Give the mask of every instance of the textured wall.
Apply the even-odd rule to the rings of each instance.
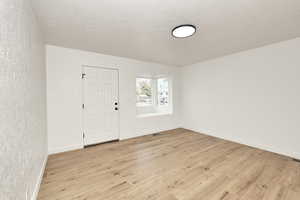
[[[45,67],[44,60],[45,50],[29,0],[1,0],[0,3],[0,200],[21,200],[26,199],[26,191],[28,190],[30,199],[34,190],[44,160],[46,155],[47,144],[46,135],[46,112]]]

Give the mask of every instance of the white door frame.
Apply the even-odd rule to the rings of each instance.
[[[82,76],[84,73],[84,68],[88,67],[91,68],[103,69],[112,70],[116,70],[118,78],[117,77],[118,84],[117,82],[118,104],[118,140],[120,140],[120,90],[119,92],[120,85],[119,87],[120,80],[119,69],[114,67],[93,66],[89,65],[82,65],[81,68],[81,72],[80,76],[81,82],[81,119],[81,127],[82,141],[83,147],[87,146],[84,141],[84,110],[82,106],[84,105],[84,80],[82,77]],[[99,144],[101,144],[100,142]]]

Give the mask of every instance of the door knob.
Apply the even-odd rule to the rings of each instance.
[[[115,110],[118,110],[117,106],[116,108],[115,106]]]

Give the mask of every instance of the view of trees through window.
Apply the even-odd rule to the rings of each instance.
[[[158,96],[158,103],[160,106],[164,106],[168,105],[169,101],[169,84],[168,79],[162,78],[163,79],[158,79],[157,82],[158,89],[156,90],[158,90],[157,94]]]
[[[136,81],[136,88],[137,106],[149,106],[153,105],[158,106],[167,106],[169,103],[169,82],[167,78],[152,79],[148,78],[137,78]]]
[[[136,92],[137,102],[137,106],[142,106],[151,105],[153,104],[152,91],[152,81],[151,79],[141,78],[137,78],[136,81]]]

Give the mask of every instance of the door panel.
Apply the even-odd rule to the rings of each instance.
[[[118,72],[117,70],[92,67],[84,67],[83,71],[85,75],[83,79],[83,99],[84,103],[83,116],[84,142],[85,145],[89,145],[119,139],[119,125],[118,100]]]

